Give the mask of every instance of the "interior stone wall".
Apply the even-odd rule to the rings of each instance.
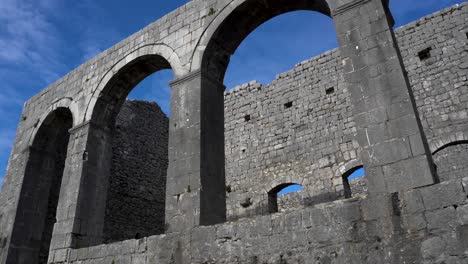
[[[338,50],[333,50],[298,64],[290,71],[280,74],[269,84],[263,85],[254,81],[234,88],[225,93],[226,182],[231,192],[227,193],[228,219],[236,219],[249,216],[268,213],[267,192],[277,185],[290,182],[298,183],[304,186],[301,196],[312,204],[343,198],[342,166],[351,163],[360,163],[360,148],[356,138],[356,130],[352,114],[349,93],[343,81],[343,68]],[[426,135],[430,143],[468,130],[468,84],[466,71],[468,67],[467,37],[468,18],[466,5],[445,9],[395,30],[396,36]],[[439,168],[442,180],[465,177],[466,173],[458,170],[465,168],[467,149],[448,148],[445,152],[451,152],[451,162]],[[421,59],[419,53],[429,48],[429,58]],[[248,207],[240,205],[248,200],[252,202]],[[367,189],[363,185],[360,192]]]
[[[108,188],[104,232],[104,239],[105,243],[143,237],[164,233],[165,192],[168,161],[168,119],[157,104],[143,101],[126,101],[119,112],[114,129],[112,145],[112,164]]]

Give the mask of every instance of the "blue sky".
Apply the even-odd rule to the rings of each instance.
[[[23,103],[51,83],[102,51],[164,15],[187,2],[186,0],[141,0],[137,1],[109,0],[86,0],[74,1],[52,0],[0,0],[0,78],[2,82],[0,90],[0,178],[3,178]],[[323,15],[312,12],[298,11],[274,18],[261,26],[247,37],[233,56],[226,75],[225,83],[228,88],[253,80],[266,84],[274,79],[275,75],[291,68],[297,63],[337,46],[332,21]],[[459,0],[391,0],[391,9],[397,22],[397,26],[403,25],[422,16],[463,1]],[[167,83],[172,79],[172,72],[162,71],[152,75],[140,83],[128,97],[132,98],[156,101],[168,114],[170,93]]]

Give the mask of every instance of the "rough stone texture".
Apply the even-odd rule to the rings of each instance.
[[[354,117],[351,110],[350,94],[345,84],[339,50],[337,49],[300,63],[290,71],[278,75],[272,83],[264,85],[253,82],[236,87],[225,94],[226,143],[226,180],[232,191],[227,197],[228,218],[233,219],[250,215],[267,213],[267,192],[279,184],[292,182],[304,185],[304,198],[311,202],[331,200],[343,197],[342,175],[346,173],[340,169],[351,162],[362,164]],[[468,56],[465,50],[468,39],[466,35],[466,6],[464,11],[454,8],[439,12],[400,28],[395,31],[425,131],[433,153],[438,148],[465,138],[468,127],[468,102],[467,75],[460,67]],[[450,147],[434,156],[441,181],[466,177],[467,152],[465,140],[464,146]],[[424,62],[419,59],[418,52],[431,46],[431,58]],[[246,209],[239,204],[249,197],[253,204]],[[284,107],[287,102],[293,102],[290,108]]]
[[[350,187],[352,195],[352,196],[367,195],[368,191],[367,182],[367,178],[365,177],[360,177],[362,178],[357,178],[349,180]]]
[[[93,263],[167,263],[354,263],[447,263],[464,263],[468,260],[466,239],[467,235],[468,195],[462,187],[462,182],[458,180],[401,193],[396,203],[395,198],[390,195],[379,197],[356,198],[337,201],[306,208],[301,210],[249,218],[223,224],[205,227],[196,227],[187,235],[175,233],[70,251],[69,263],[82,263],[86,261]],[[433,203],[423,194],[433,192],[436,188],[442,199],[450,202],[450,207],[443,203],[425,209],[426,202]]]
[[[32,229],[27,207],[35,208],[35,202],[47,205],[49,198],[29,196],[30,183],[27,166],[34,152],[33,143],[41,126],[48,123],[48,116],[59,109],[71,111],[72,124],[50,247],[48,263],[404,263],[466,263],[468,244],[467,200],[468,178],[458,179],[436,184],[431,154],[451,143],[468,141],[467,118],[467,4],[446,9],[397,31],[400,54],[392,27],[392,19],[383,0],[288,0],[194,0],[148,26],[74,70],[25,103],[0,197],[0,263],[34,263],[44,228]],[[169,123],[168,167],[165,210],[167,234],[103,245],[107,193],[111,176],[113,127],[126,96],[139,81],[158,70],[173,68],[175,79],[172,83],[171,116]],[[262,89],[270,91],[275,97],[265,98],[255,83],[232,92],[247,95],[241,100],[227,100],[224,110],[222,81],[230,56],[246,36],[258,25],[279,14],[304,9],[317,11],[334,18],[340,49],[305,62]],[[264,215],[268,191],[282,183],[301,183],[309,202],[303,210]],[[326,202],[342,195],[342,175],[362,164],[366,169],[369,195],[331,202]],[[245,133],[239,136],[230,129],[243,123]],[[244,210],[239,209],[239,202],[248,200],[253,204]],[[230,114],[229,109],[240,107],[246,100],[259,108],[242,106]],[[245,122],[245,111],[250,109],[251,121]],[[268,121],[256,114],[269,115]],[[45,216],[45,209],[35,211]]]
[[[151,103],[140,101],[126,101],[117,117],[112,148],[113,152],[111,174],[109,181],[104,229],[104,242],[110,242],[143,237],[164,233],[164,213],[166,178],[168,159],[168,119],[156,103]]]
[[[459,178],[462,178],[468,175],[468,143],[462,143],[464,144],[452,145],[448,146],[444,149],[440,150],[434,154],[434,161],[437,168],[438,174],[441,180],[442,181]]]
[[[278,211],[280,213],[282,213],[290,211],[299,210],[305,206],[302,191],[298,192],[290,193],[282,195],[278,195],[277,199]]]
[[[27,257],[31,257],[30,261],[36,263],[45,264],[48,260],[50,244],[56,219],[57,205],[59,201],[59,197],[67,154],[67,147],[69,138],[68,131],[72,127],[71,113],[65,109],[61,108],[50,114],[38,130],[37,134],[32,145],[29,160],[27,164],[25,176],[23,184],[22,196],[18,206],[21,213],[17,218],[19,224],[14,228],[11,237],[11,241],[15,245],[9,249],[13,257],[13,262],[20,263]]]

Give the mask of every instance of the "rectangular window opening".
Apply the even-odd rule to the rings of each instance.
[[[334,93],[335,89],[334,91],[334,87],[329,87],[331,88],[327,88],[325,91],[327,95]]]
[[[431,52],[432,48],[430,47],[425,49],[424,49],[419,52],[418,51],[418,56],[421,61],[428,59],[431,57]]]
[[[251,120],[251,116],[249,115],[245,115],[244,118],[245,122],[247,122]]]
[[[292,102],[288,102],[284,104],[285,109],[291,108],[293,106],[293,102],[291,101]]]

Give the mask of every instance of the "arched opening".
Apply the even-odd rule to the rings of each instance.
[[[210,78],[223,82],[224,78],[231,56],[246,37],[259,26],[265,22],[279,15],[294,11],[303,10],[315,11],[330,16],[330,10],[326,1],[322,0],[309,1],[305,0],[294,0],[290,1],[282,0],[281,1],[273,0],[262,1],[258,0],[245,1],[237,7],[223,20],[210,39],[203,56],[201,67],[204,73],[208,74]]]
[[[468,141],[464,140],[452,142],[443,146],[438,149],[432,154],[434,162],[440,181],[445,181],[467,177],[468,173]]]
[[[225,114],[224,118],[226,129],[225,136],[226,174],[227,184],[235,187],[233,192],[227,194],[227,209],[228,219],[235,219],[241,216],[256,214],[265,210],[263,204],[256,204],[248,208],[241,206],[248,192],[250,197],[255,189],[264,187],[264,183],[268,181],[267,177],[281,177],[293,174],[308,177],[307,172],[319,158],[315,155],[314,159],[304,156],[304,152],[310,151],[311,147],[300,143],[300,130],[304,134],[310,121],[307,116],[312,110],[306,109],[306,104],[300,104],[301,96],[294,94],[299,100],[292,99],[291,93],[273,91],[277,86],[280,91],[281,82],[275,79],[271,86],[263,86],[257,83],[250,83],[241,91],[235,90],[226,94],[223,102],[215,102],[221,104],[225,103]],[[290,19],[295,19],[294,13],[304,18],[312,11],[318,11],[315,16],[321,15],[330,16],[330,11],[326,1],[304,1],[300,0],[286,1],[270,1],[236,1],[236,3],[242,2],[228,15],[224,18],[211,37],[206,46],[201,65],[202,77],[218,83],[218,88],[227,85],[229,89],[236,83],[232,80],[243,78],[227,76],[226,72],[231,60],[247,37],[257,29],[261,30],[265,22],[279,23],[279,18],[284,16]],[[321,97],[325,100],[332,100],[336,80],[332,78],[324,78],[335,83],[320,82],[320,89],[316,89],[317,97]],[[332,185],[331,181],[327,181],[327,186],[319,190],[310,190],[314,193],[331,193]],[[292,76],[290,84],[296,82],[297,86],[301,85],[308,86],[313,83],[310,79],[297,81]],[[275,98],[266,98],[256,95],[259,90],[276,94]],[[309,35],[308,39],[311,46],[321,38]],[[297,120],[288,120],[289,122],[280,122],[287,116],[298,116]],[[298,47],[282,47],[275,52],[284,56],[284,49],[289,48],[294,49]],[[332,18],[326,17],[329,23],[326,27],[334,31]],[[277,203],[271,202],[268,211],[276,211]],[[256,197],[251,201],[258,203],[265,200],[264,197]],[[298,107],[302,107],[303,113],[295,115]],[[232,98],[234,93],[241,94],[243,98]],[[269,102],[274,113],[262,102]],[[311,89],[307,88],[300,92],[312,93]],[[267,67],[270,65],[258,64],[256,68]],[[312,53],[302,59],[310,58],[318,53]],[[307,188],[313,185],[313,181],[307,181]],[[289,39],[289,44],[294,46],[294,39]],[[295,87],[288,87],[288,91],[293,91]],[[268,169],[272,169],[272,173],[265,173]],[[279,71],[289,69],[293,64]],[[324,144],[317,141],[310,144]],[[325,50],[316,50],[319,54]],[[259,208],[262,210],[254,210],[250,208]],[[270,81],[268,77],[263,80]],[[337,47],[333,45],[330,49]],[[262,32],[267,34],[272,32]],[[301,181],[295,179],[288,180]]]
[[[56,221],[56,217],[57,209],[67,153],[68,142],[70,137],[68,131],[73,125],[73,118],[71,112],[66,108],[58,108],[45,119],[38,130],[33,141],[32,145],[29,149],[29,156],[23,181],[11,238],[10,254],[14,256],[18,256],[18,261],[22,263],[47,263],[53,228]]]
[[[345,198],[350,198],[354,195],[361,194],[363,194],[367,192],[367,182],[365,178],[365,170],[363,166],[358,166],[349,170],[345,173],[342,176],[343,182],[344,194]]]
[[[307,61],[314,57],[338,47],[337,40],[332,19],[320,13],[303,10],[299,10],[279,15],[267,21],[259,26],[248,35],[240,44],[230,58],[229,64],[224,79],[224,84],[228,90],[237,86],[237,87],[255,80],[264,86],[268,86],[276,79],[283,78],[280,75],[295,69],[298,65]],[[332,87],[323,87],[324,91],[328,89],[332,90]],[[310,70],[303,67],[304,71]],[[288,107],[287,101],[284,107]],[[264,87],[266,90],[270,87]]]
[[[302,200],[300,195],[296,195],[303,189],[303,186],[299,184],[293,183],[285,183],[278,185],[271,189],[268,193],[268,213],[275,213],[285,211],[302,206]],[[281,198],[279,202],[279,197]]]
[[[144,237],[164,233],[165,229],[165,196],[168,161],[168,140],[170,91],[167,83],[163,88],[159,80],[167,80],[173,77],[169,61],[158,55],[146,55],[137,58],[115,73],[102,91],[95,106],[91,120],[94,129],[90,132],[93,136],[88,142],[88,149],[90,156],[87,162],[90,168],[96,167],[103,185],[104,198],[100,197],[99,216],[94,216],[95,222],[101,224],[102,236],[90,244],[107,243]]]

